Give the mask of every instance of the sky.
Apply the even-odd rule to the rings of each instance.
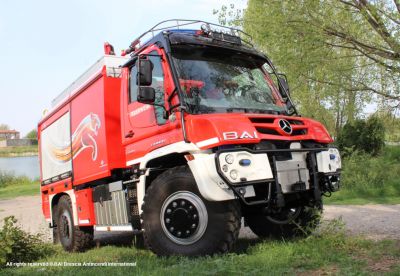
[[[117,55],[123,49],[127,48],[131,42],[136,37],[161,21],[174,18],[189,19],[198,19],[218,24],[217,15],[213,15],[213,10],[232,3],[238,8],[245,8],[247,0],[148,0],[142,1],[130,0],[70,0],[66,1],[48,0],[0,0],[1,5],[0,14],[0,124],[5,124],[21,132],[22,136],[34,129],[41,118],[44,110],[50,108],[52,100],[97,60],[103,55],[103,45],[106,40],[114,45]]]

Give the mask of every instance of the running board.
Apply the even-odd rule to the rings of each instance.
[[[111,232],[115,231],[120,232],[126,231],[127,232],[132,232],[135,234],[139,234],[143,232],[140,230],[134,229],[133,230],[132,225],[115,225],[107,226],[103,225],[99,226],[95,225],[97,226],[94,226],[94,230],[97,231],[107,232]]]

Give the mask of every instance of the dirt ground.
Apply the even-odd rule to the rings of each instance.
[[[366,237],[375,240],[388,238],[400,240],[400,204],[396,205],[345,205],[347,206],[331,205],[325,206],[323,218],[329,220],[341,217],[346,225],[346,230],[351,234],[362,234]],[[23,229],[32,233],[42,233],[45,239],[50,239],[50,231],[43,217],[41,209],[41,201],[39,196],[30,196],[4,200],[0,200],[0,225],[3,225],[3,218],[14,215]],[[248,227],[242,227],[240,235],[240,238],[257,238]],[[104,240],[113,237],[106,234],[95,233],[95,240]]]

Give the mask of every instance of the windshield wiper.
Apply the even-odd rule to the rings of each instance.
[[[234,112],[236,110],[240,111],[244,111],[245,113],[249,113],[250,111],[249,109],[245,108],[238,108],[234,107],[236,108],[228,108],[225,110],[229,113]]]
[[[252,113],[253,112],[258,113],[269,114],[278,115],[282,114],[281,111],[273,110],[257,109],[250,109]]]
[[[271,110],[260,109],[252,108],[239,108],[233,107],[235,108],[229,108],[225,109],[230,113],[236,111],[234,110],[240,111],[244,111],[244,113],[255,113],[270,114],[277,115],[284,114],[284,112],[283,111]]]

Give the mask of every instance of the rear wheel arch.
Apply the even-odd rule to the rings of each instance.
[[[61,193],[54,195],[51,199],[50,208],[51,206],[51,211],[52,225],[55,226],[57,225],[54,225],[55,221],[55,217],[57,213],[57,208],[60,198],[65,195],[68,196],[68,194],[66,193]]]

